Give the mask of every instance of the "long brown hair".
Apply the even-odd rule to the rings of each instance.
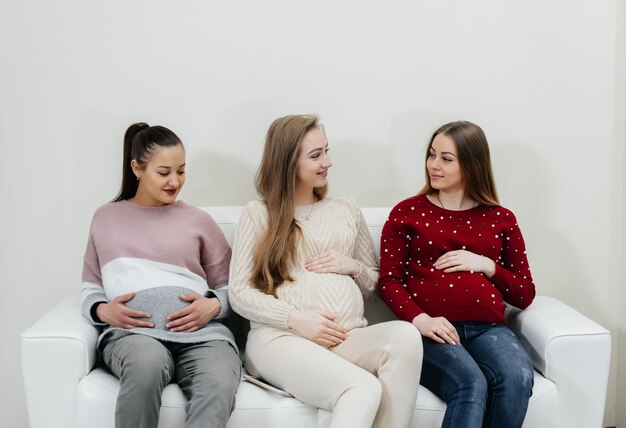
[[[445,124],[436,130],[433,134],[428,145],[426,152],[425,164],[429,157],[432,144],[436,136],[440,134],[446,135],[454,142],[457,152],[460,169],[465,182],[465,195],[481,205],[490,206],[500,206],[492,169],[488,142],[482,129],[476,124],[466,121],[458,121]],[[425,170],[426,183],[418,194],[435,194],[439,191],[431,186],[428,170],[425,166]]]
[[[286,281],[293,281],[290,270],[295,261],[296,248],[300,230],[294,218],[295,204],[296,168],[301,149],[301,143],[307,132],[314,128],[322,129],[317,115],[291,115],[276,119],[270,126],[267,132],[262,160],[255,178],[256,189],[268,209],[268,224],[266,232],[255,248],[251,281],[256,288],[270,295],[275,295],[276,289]],[[314,195],[320,200],[326,195],[327,186],[313,189]]]

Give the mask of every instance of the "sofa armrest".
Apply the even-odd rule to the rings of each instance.
[[[555,383],[559,392],[560,427],[602,427],[609,372],[611,339],[608,331],[559,300],[544,296],[537,296],[532,304],[524,311],[512,307],[508,318],[509,326],[521,339],[528,351],[537,370]]]
[[[75,409],[76,389],[79,381],[91,371],[96,361],[96,343],[99,331],[86,319],[82,316],[80,308],[80,296],[73,296],[57,305],[20,336],[22,369],[29,419],[31,428],[69,428],[75,426]]]

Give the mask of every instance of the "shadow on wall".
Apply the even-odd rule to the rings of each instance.
[[[538,294],[553,296],[588,314],[599,313],[601,307],[595,303],[593,280],[581,268],[583,260],[583,252],[569,236],[562,234],[556,224],[562,218],[564,210],[552,204],[552,195],[559,190],[550,186],[555,182],[543,160],[525,145],[514,143],[506,143],[496,144],[490,143],[495,178],[501,203],[514,212],[524,236],[531,270]]]
[[[266,132],[271,122],[279,116],[273,104],[269,102],[238,104],[225,111],[218,121],[212,141],[207,141],[203,147],[208,148],[193,153],[190,162],[190,186],[186,189],[188,202],[198,206],[219,205],[243,205],[257,196],[254,184],[254,177],[261,159]]]
[[[361,206],[383,206],[392,207],[402,200],[415,195],[424,184],[424,152],[430,136],[434,130],[445,121],[440,114],[425,111],[403,113],[391,119],[387,141],[368,141],[342,140],[333,146],[333,157],[335,169],[331,184],[332,194],[349,196],[355,198]]]
[[[254,182],[254,176],[256,172],[257,166],[246,163],[240,159],[214,152],[202,151],[196,153],[190,161],[193,171],[190,175],[190,181],[193,185],[186,188],[187,192],[185,199],[188,203],[199,207],[215,205],[244,205],[249,201],[257,198]]]

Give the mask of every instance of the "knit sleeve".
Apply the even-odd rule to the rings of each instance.
[[[381,298],[399,319],[410,322],[418,315],[424,312],[410,296],[407,289],[406,266],[409,259],[409,253],[411,236],[402,223],[394,218],[399,214],[397,207],[392,210],[383,228],[381,236],[379,293]]]
[[[235,312],[254,322],[277,328],[288,329],[287,321],[289,313],[293,306],[270,295],[264,293],[253,286],[250,279],[253,266],[253,255],[255,247],[261,238],[267,223],[266,216],[262,215],[263,208],[260,203],[253,202],[245,208],[239,222],[233,247],[233,256],[230,267],[230,275],[229,294],[230,302]]]
[[[99,260],[94,240],[93,233],[94,225],[92,221],[92,224],[84,257],[81,292],[81,310],[83,315],[94,324],[102,326],[106,325],[99,320],[94,318],[92,314],[92,309],[95,304],[108,302],[103,286]]]
[[[356,202],[354,204],[356,210],[357,220],[357,233],[353,256],[354,259],[358,261],[360,265],[360,269],[358,273],[354,278],[364,297],[368,298],[373,296],[376,290],[376,286],[378,281],[379,272],[378,265],[375,254],[375,249],[373,241],[364,217]]]
[[[506,227],[502,234],[503,246],[501,252],[501,258],[500,263],[496,262],[496,270],[494,276],[490,278],[491,282],[495,285],[502,294],[505,301],[510,304],[523,310],[532,303],[536,292],[528,262],[524,240],[520,229],[513,213],[509,212],[509,216],[512,217],[512,223]]]
[[[228,288],[229,268],[231,257],[231,250],[221,229],[210,216],[207,215],[207,221],[201,249],[202,266],[206,274],[208,288],[207,297],[215,297],[219,300],[221,307],[220,312],[214,319],[220,319],[228,317],[231,313],[231,310],[228,297]]]

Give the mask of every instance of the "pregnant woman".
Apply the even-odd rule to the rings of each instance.
[[[324,132],[316,116],[287,116],[275,120],[268,131],[262,160],[257,175],[257,189],[262,199],[248,204],[240,219],[233,251],[230,292],[233,309],[252,321],[246,349],[246,367],[249,372],[289,392],[302,402],[334,412],[331,427],[369,428],[374,427],[409,427],[415,406],[421,362],[421,341],[417,331],[410,323],[395,321],[368,326],[364,316],[363,295],[372,295],[379,277],[373,242],[359,207],[351,199],[326,197],[329,169],[332,165]]]
[[[94,215],[84,258],[82,293],[83,314],[103,331],[97,343],[103,362],[120,380],[114,424],[119,428],[153,428],[157,426],[163,388],[170,382],[177,382],[187,399],[185,427],[224,427],[234,407],[235,393],[240,379],[240,363],[232,332],[218,321],[229,314],[227,283],[231,251],[218,225],[205,212],[176,200],[185,180],[185,151],[179,138],[167,128],[138,123],[129,127],[124,138],[124,164],[121,190],[115,200],[99,208]]]
[[[532,303],[535,292],[522,235],[513,213],[499,204],[492,172],[488,144],[482,129],[471,122],[451,122],[435,131],[427,148],[425,164],[426,184],[418,195],[402,201],[393,208],[383,229],[381,241],[381,275],[379,283],[380,296],[400,319],[411,322],[422,334],[424,358],[421,383],[447,403],[443,427],[481,428],[522,427],[533,385],[533,369],[531,361],[520,341],[505,324],[505,302],[523,309]]]

